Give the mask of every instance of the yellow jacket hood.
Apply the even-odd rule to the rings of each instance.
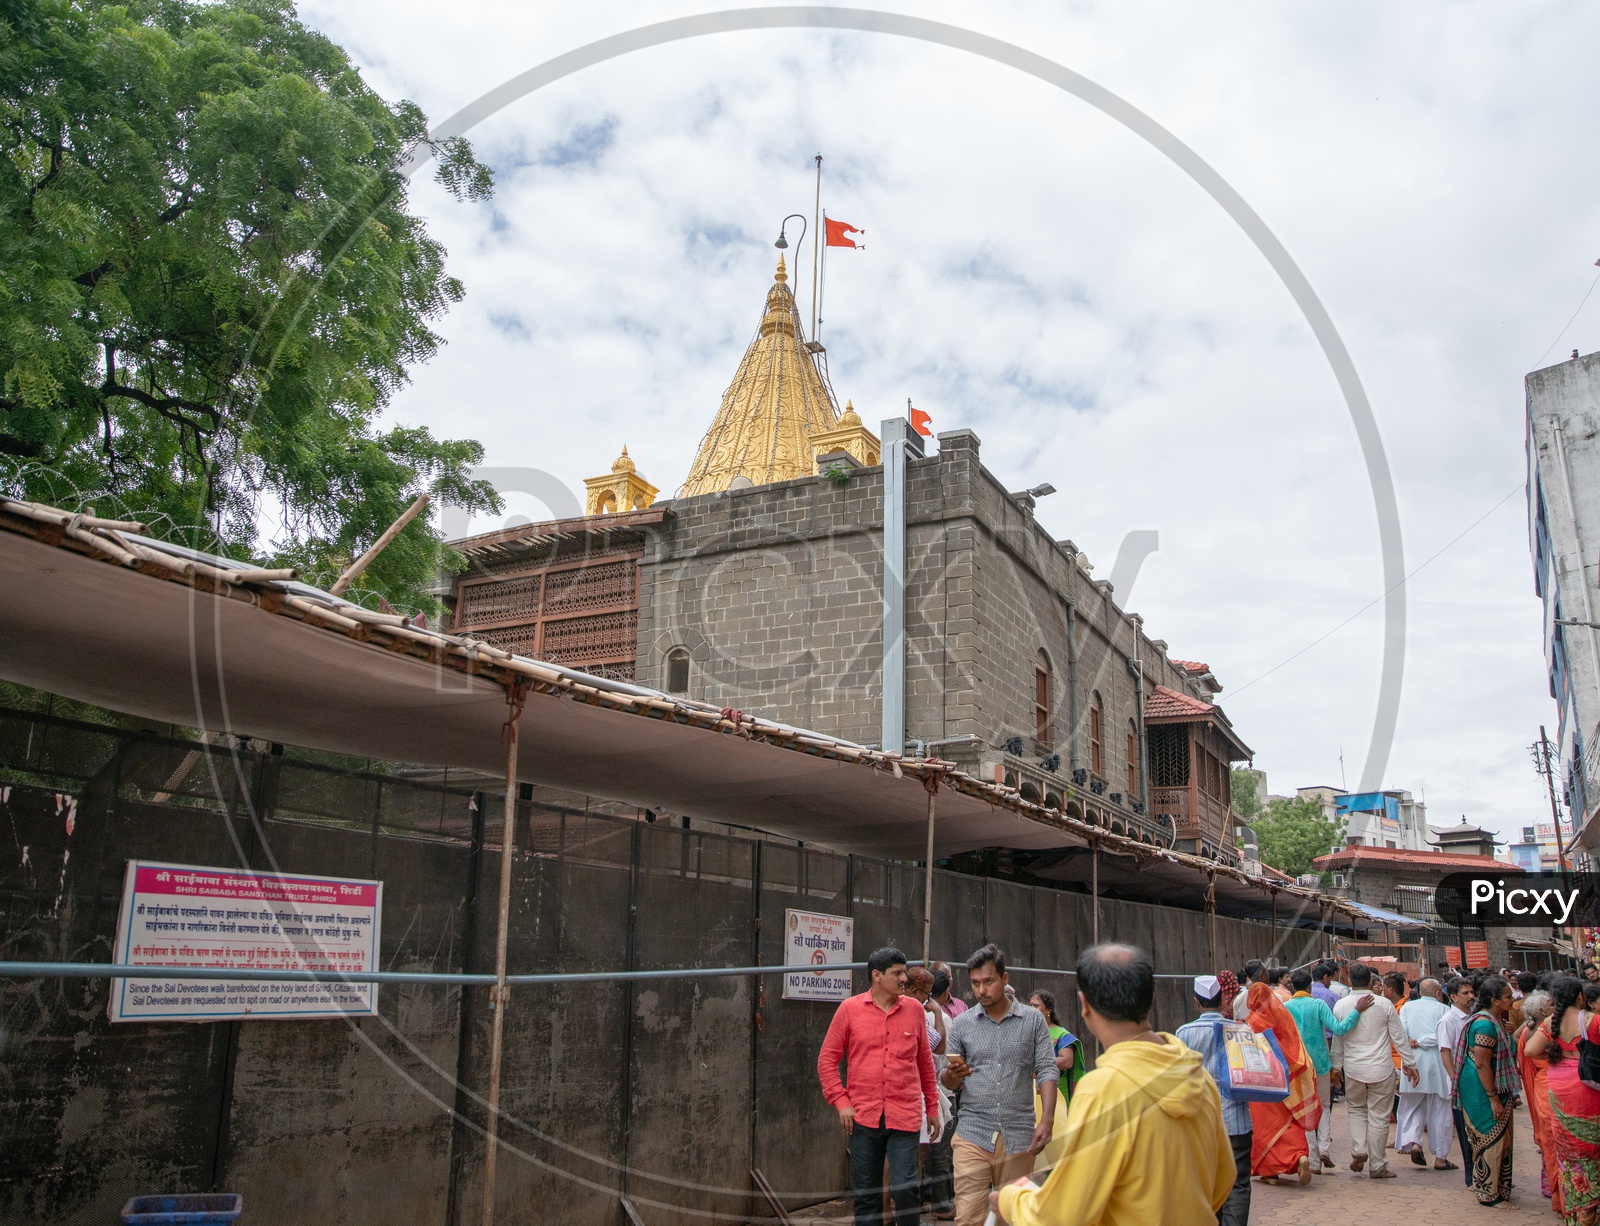
[[[1192,1117],[1201,1109],[1211,1085],[1200,1056],[1172,1035],[1161,1033],[1162,1042],[1135,1040],[1120,1042],[1107,1049],[1098,1059],[1096,1068],[1126,1079],[1156,1100],[1163,1112],[1174,1118]]]

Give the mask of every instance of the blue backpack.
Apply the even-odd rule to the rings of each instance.
[[[1277,1039],[1271,1031],[1258,1033],[1244,1023],[1214,1021],[1215,1040],[1205,1066],[1216,1082],[1223,1098],[1237,1102],[1281,1102],[1289,1096],[1288,1065]]]

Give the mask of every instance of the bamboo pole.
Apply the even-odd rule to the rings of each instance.
[[[1100,918],[1098,892],[1098,871],[1099,853],[1098,842],[1091,843],[1092,854],[1091,892],[1093,909],[1092,922],[1092,939],[1094,944],[1099,944],[1099,938]]]
[[[925,894],[924,905],[922,962],[924,967],[930,967],[932,904],[934,880],[934,850],[937,778],[931,775],[926,782],[928,786],[927,819],[927,848]]]
[[[341,575],[330,590],[332,595],[341,595],[353,580],[357,578],[378,555],[429,503],[430,496],[423,492],[377,540],[366,552]]]
[[[493,1011],[486,1130],[482,1224],[493,1226],[494,1219],[504,1015],[509,998],[509,989],[506,983],[508,937],[517,790],[517,760],[518,752],[517,723],[522,707],[522,694],[515,686],[508,696],[511,713],[507,721],[506,784],[496,951],[496,983],[492,989]]]

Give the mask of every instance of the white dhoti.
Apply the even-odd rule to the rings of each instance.
[[[1414,1092],[1401,1092],[1398,1097],[1396,1151],[1410,1145],[1422,1146],[1424,1130],[1427,1134],[1428,1148],[1437,1159],[1448,1157],[1454,1125],[1449,1098],[1432,1093]]]

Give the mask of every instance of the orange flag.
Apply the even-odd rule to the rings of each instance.
[[[910,407],[910,422],[914,430],[924,437],[934,437],[931,428],[931,418],[929,414],[914,407]]]
[[[846,236],[850,234],[864,234],[864,230],[860,230],[846,222],[831,218],[825,217],[825,245],[832,247],[865,248]]]

